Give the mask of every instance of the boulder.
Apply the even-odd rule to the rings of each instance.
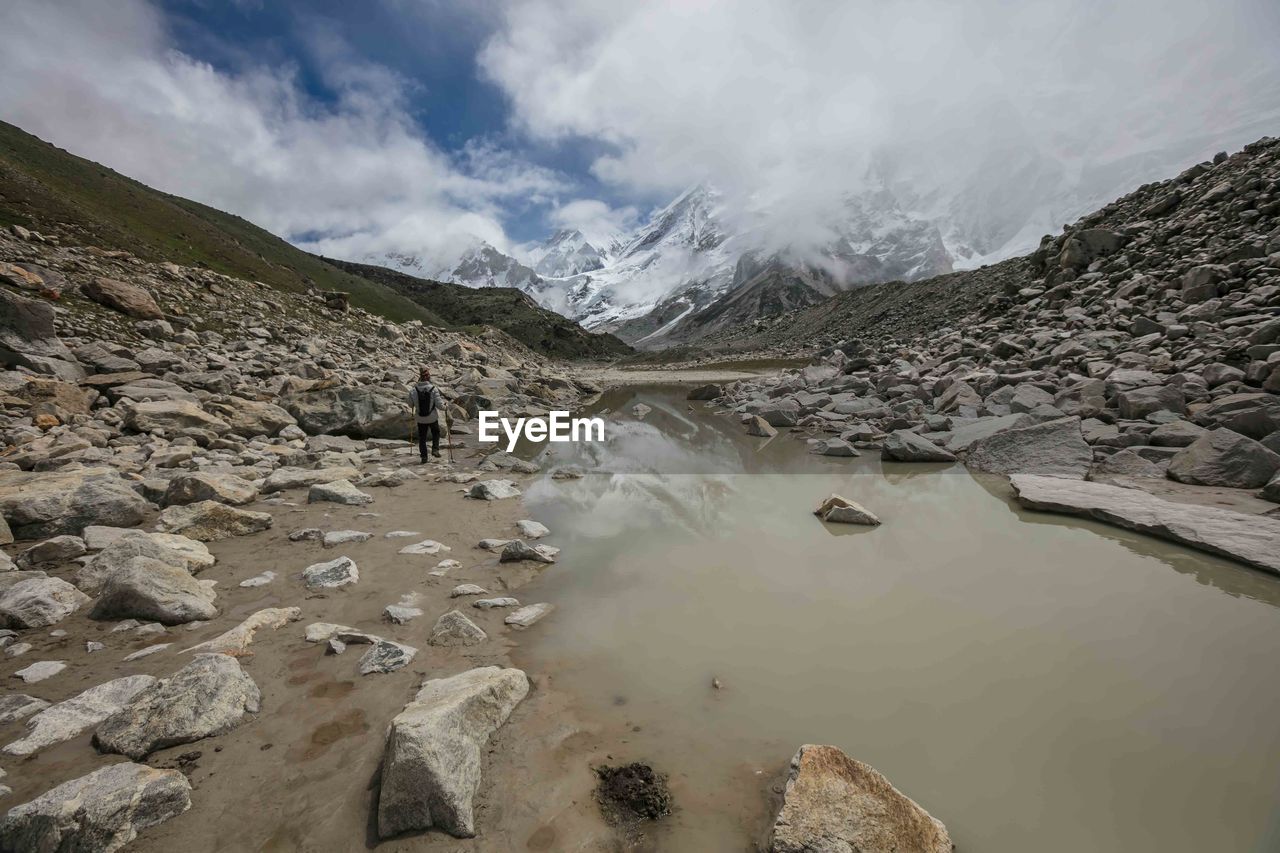
[[[441,615],[433,627],[428,640],[429,644],[435,646],[469,646],[479,644],[487,639],[487,634],[465,615],[456,609]]]
[[[976,441],[1004,431],[1033,423],[1033,419],[1025,414],[1012,414],[1000,416],[987,417],[964,421],[953,419],[951,432],[945,443],[946,450],[955,453],[964,452]]]
[[[521,492],[511,480],[488,480],[475,483],[470,488],[467,494],[469,498],[486,500],[490,501],[520,496]]]
[[[389,673],[400,669],[409,664],[417,654],[417,648],[393,642],[389,640],[379,639],[362,656],[358,664],[358,670],[362,676],[375,673]]]
[[[554,549],[549,549],[545,546],[531,546],[521,540],[517,539],[508,541],[504,546],[500,554],[500,562],[532,561],[550,564],[555,562]]]
[[[27,579],[11,586],[0,595],[0,624],[7,628],[18,629],[45,627],[56,624],[90,601],[89,597],[69,583],[58,578],[47,577]]]
[[[1147,459],[1130,449],[1123,449],[1096,463],[1090,471],[1089,478],[1095,480],[1117,477],[1126,478],[1165,479],[1165,468]]]
[[[1027,473],[1081,479],[1087,473],[1092,462],[1092,451],[1082,437],[1079,417],[1068,417],[1002,431],[974,442],[970,447],[965,459],[966,466],[978,470],[1004,474]]]
[[[834,523],[856,524],[870,526],[878,526],[881,522],[876,516],[864,507],[837,494],[831,494],[813,513],[825,522]]]
[[[544,525],[534,520],[517,520],[516,525],[522,537],[526,539],[539,539],[550,534],[550,530]]]
[[[126,423],[129,428],[138,432],[172,434],[188,429],[200,429],[222,434],[229,430],[229,424],[207,412],[192,400],[149,400],[136,404],[129,414]]]
[[[747,420],[746,427],[747,434],[752,436],[766,438],[771,438],[777,436],[777,430],[769,423],[764,419],[759,416],[753,415]]]
[[[296,420],[298,425],[309,435],[328,434],[364,438],[404,439],[412,433],[413,424],[406,400],[399,394],[393,395],[383,389],[370,387],[332,387],[307,390],[286,395],[279,402]]]
[[[65,534],[79,535],[87,525],[135,526],[143,521],[150,509],[150,504],[129,486],[115,470],[104,468],[86,468],[81,470],[31,473],[16,471],[0,471],[0,511],[17,539],[30,539]]]
[[[1019,503],[1031,509],[1082,516],[1172,541],[1247,564],[1280,575],[1280,550],[1275,547],[1280,538],[1280,519],[1231,511],[1217,507],[1168,501],[1141,490],[1094,482],[1076,482],[1058,478],[1029,475],[1015,475],[1010,479]]]
[[[1185,420],[1176,420],[1159,425],[1147,438],[1148,444],[1161,447],[1186,447],[1192,443],[1207,432],[1204,428]]]
[[[19,554],[17,561],[18,565],[28,568],[46,565],[56,565],[68,562],[86,553],[85,543],[82,537],[63,534],[38,543]]]
[[[72,354],[56,335],[55,312],[52,306],[42,300],[24,298],[6,288],[0,288],[0,362],[26,367],[37,373],[57,376],[62,379],[74,382],[84,378],[85,373]]]
[[[1262,392],[1237,394],[1221,397],[1196,413],[1195,419],[1205,425],[1225,428],[1260,441],[1280,429],[1280,395]]]
[[[816,441],[811,447],[811,452],[819,455],[837,457],[856,457],[861,455],[857,449],[847,441],[841,438],[835,437]]]
[[[360,491],[348,480],[343,479],[311,486],[308,493],[308,503],[327,502],[353,506],[371,504],[374,500],[373,496]]]
[[[93,301],[137,319],[148,320],[156,320],[163,319],[163,313],[149,292],[142,287],[107,277],[96,277],[81,284],[81,289],[87,297]]]
[[[1117,393],[1116,400],[1120,415],[1124,419],[1139,420],[1154,412],[1167,411],[1182,414],[1186,412],[1186,401],[1182,391],[1171,385],[1158,385],[1129,389]]]
[[[473,800],[480,784],[482,756],[492,733],[503,724],[529,690],[528,678],[522,670],[489,666],[473,669],[448,678],[427,680],[412,701],[392,720],[386,743],[377,812],[379,838],[388,838],[405,832],[437,828],[462,839],[476,836]]]
[[[206,404],[207,410],[227,424],[231,433],[248,438],[260,436],[274,437],[285,427],[296,424],[296,419],[280,406],[267,402],[246,399],[234,396],[229,396],[217,401]]]
[[[236,536],[253,534],[270,528],[274,521],[269,513],[240,509],[210,499],[188,505],[167,507],[158,518],[158,527],[162,532],[179,534],[201,542],[212,542]]]
[[[883,459],[901,462],[953,462],[957,459],[953,453],[938,446],[928,439],[908,430],[898,430],[889,434],[884,440],[881,451]]]
[[[714,384],[705,384],[691,389],[688,393],[686,399],[690,401],[709,401],[714,400],[724,394],[721,386]]]
[[[97,593],[109,577],[135,557],[144,556],[182,569],[192,574],[212,564],[213,559],[206,548],[198,542],[174,535],[129,531],[130,535],[124,536],[109,544],[82,566],[76,574],[75,583],[81,591],[92,594]],[[189,543],[189,546],[176,546],[178,542]]]
[[[1206,433],[1175,454],[1169,463],[1168,475],[1171,479],[1188,484],[1237,488],[1259,488],[1266,484],[1280,468],[1280,456],[1254,440],[1229,429],[1219,428]]]
[[[0,842],[6,852],[79,851],[98,853],[112,853],[123,848],[135,839],[139,831],[162,823],[189,810],[191,785],[179,770],[160,770],[134,763],[126,762],[108,766],[57,786],[33,800],[10,809],[0,822]]]
[[[172,625],[199,620],[208,620],[218,615],[214,602],[216,594],[210,585],[199,582],[183,569],[149,557],[140,556],[132,558],[107,578],[90,614],[92,618],[101,620],[132,618]]]
[[[783,795],[783,803],[773,825],[769,853],[951,853],[953,846],[944,825],[896,788],[873,767],[851,758],[835,746],[803,745],[793,757]]]
[[[283,467],[275,470],[265,480],[261,489],[262,494],[270,494],[281,491],[312,486],[317,484],[333,482],[339,480],[353,480],[359,477],[359,470],[348,466],[337,466],[314,469]]]
[[[257,498],[259,490],[253,483],[232,474],[203,471],[186,474],[181,474],[171,479],[165,493],[163,502],[166,506],[191,504],[196,502],[209,501],[239,506],[250,503]]]
[[[158,749],[191,742],[230,731],[242,723],[246,713],[257,713],[260,706],[260,690],[235,658],[220,654],[201,654],[170,677],[158,681],[141,691],[120,711],[106,718],[98,727],[93,741],[101,751],[119,753],[137,760]]]
[[[151,675],[134,675],[115,679],[88,689],[68,699],[48,707],[26,720],[27,736],[4,746],[3,753],[16,756],[25,756],[45,747],[68,740],[93,727],[125,706],[140,692],[158,681]]]

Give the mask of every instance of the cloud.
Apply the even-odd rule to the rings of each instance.
[[[1066,207],[1106,200],[1133,183],[1161,176],[1190,160],[1280,129],[1280,6],[1272,0],[1075,0],[968,0],[874,0],[786,3],[769,0],[673,0],[626,4],[605,0],[515,0],[479,58],[486,74],[510,95],[516,126],[540,140],[593,139],[611,147],[592,167],[597,176],[621,188],[671,192],[698,181],[710,181],[725,193],[729,209],[751,213],[764,231],[797,240],[820,233],[845,196],[873,179],[894,181],[907,203],[966,223],[971,239],[993,246],[1012,239],[1029,218],[1067,216]]]
[[[249,65],[225,71],[173,49],[162,13],[144,0],[58,2],[16,0],[0,7],[0,25],[7,45],[0,55],[0,116],[51,142],[108,165],[147,184],[240,214],[287,239],[305,236],[308,247],[334,254],[416,250],[445,255],[478,237],[504,249],[509,244],[502,223],[506,209],[565,190],[564,179],[480,140],[454,155],[434,147],[411,118],[409,102],[416,83],[353,53],[338,31],[311,20],[301,32],[332,99],[320,102],[306,94],[295,67]]]
[[[612,207],[605,202],[597,199],[576,199],[557,206],[549,212],[548,219],[556,229],[575,229],[581,232],[588,241],[600,248],[605,248],[614,240],[635,227],[639,219],[639,212],[634,206]]]

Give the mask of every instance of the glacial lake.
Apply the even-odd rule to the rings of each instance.
[[[961,466],[882,464],[874,450],[854,460],[813,456],[801,440],[748,438],[734,419],[686,402],[684,388],[644,387],[612,391],[594,409],[610,409],[606,443],[584,447],[556,446],[542,459],[544,470],[577,463],[590,472],[578,481],[539,477],[525,493],[530,516],[551,527],[562,558],[520,593],[524,600],[555,602],[557,611],[522,637],[515,661],[570,694],[580,713],[619,733],[615,759],[645,761],[669,775],[677,811],[649,834],[649,847],[666,851],[749,850],[771,820],[770,792],[801,743],[833,744],[876,768],[946,825],[959,851],[988,853],[1280,851],[1280,579],[1199,552],[1093,522],[1021,510],[1000,481],[978,481]],[[883,519],[879,528],[824,525],[811,512],[832,491],[860,502]],[[641,421],[630,414],[636,402],[653,408]]]

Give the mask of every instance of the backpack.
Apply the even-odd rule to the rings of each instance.
[[[417,383],[414,387],[417,397],[418,412],[417,413],[419,417],[428,417],[435,412],[434,395],[434,388],[432,383]]]

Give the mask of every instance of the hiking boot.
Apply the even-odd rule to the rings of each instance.
[[[432,451],[432,456],[436,458],[441,458],[442,454],[438,451]]]

